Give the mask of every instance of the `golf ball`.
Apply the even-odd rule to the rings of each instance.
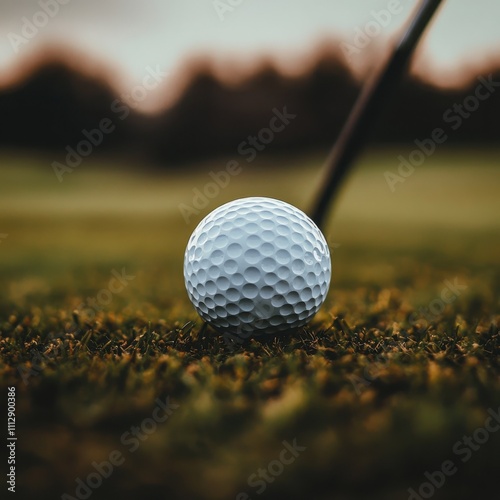
[[[230,202],[217,208],[202,220],[191,235],[186,248],[184,262],[184,275],[187,292],[192,303],[201,317],[219,331],[240,334],[263,333],[274,333],[293,329],[304,325],[314,316],[324,301],[329,288],[331,273],[331,262],[329,249],[323,234],[308,216],[290,204],[275,199],[262,197],[249,197]]]

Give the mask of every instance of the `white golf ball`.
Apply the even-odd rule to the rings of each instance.
[[[185,284],[190,299],[200,316],[219,331],[238,334],[273,333],[292,329],[305,325],[316,313],[324,301],[328,292],[331,274],[331,262],[329,249],[323,234],[308,216],[290,204],[275,199],[262,197],[249,197],[230,202],[216,209],[202,220],[191,235],[185,252],[184,267]]]

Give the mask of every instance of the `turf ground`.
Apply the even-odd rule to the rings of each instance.
[[[277,159],[262,160],[259,165],[244,165],[242,171],[186,223],[178,206],[193,204],[193,188],[203,190],[211,179],[207,172],[223,170],[225,161],[199,165],[195,173],[170,175],[133,173],[131,168],[100,169],[101,163],[87,161],[58,183],[47,159],[4,154],[0,159],[0,375],[3,385],[16,386],[16,450],[17,496],[22,499],[91,498],[243,499],[247,498],[410,499],[410,487],[422,498],[486,498],[498,481],[499,432],[484,430],[488,417],[500,411],[499,259],[500,249],[499,152],[451,151],[436,153],[391,193],[382,173],[397,168],[396,151],[372,151],[364,157],[346,186],[325,232],[332,251],[333,274],[330,295],[311,325],[289,335],[232,344],[208,328],[204,330],[183,289],[182,254],[191,231],[206,213],[224,202],[241,196],[270,195],[307,209],[318,180],[321,158],[279,159],[280,169],[270,169]],[[295,442],[299,451],[282,451]]]

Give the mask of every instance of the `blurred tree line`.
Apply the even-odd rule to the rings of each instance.
[[[154,115],[141,114],[118,97],[104,78],[92,77],[77,71],[60,61],[48,60],[15,86],[0,89],[0,114],[3,123],[0,147],[38,150],[54,154],[54,159],[64,161],[67,147],[74,148],[87,137],[95,141],[94,149],[100,153],[116,154],[148,161],[166,168],[199,159],[238,156],[238,146],[249,136],[255,136],[262,128],[267,127],[275,109],[288,111],[297,117],[266,146],[266,152],[305,152],[329,147],[337,136],[360,89],[360,83],[355,80],[347,67],[335,56],[323,55],[309,71],[299,76],[284,76],[269,63],[239,85],[222,83],[205,64],[191,75],[190,82],[173,106]],[[459,89],[438,88],[408,76],[399,87],[380,120],[372,139],[375,144],[413,144],[415,140],[430,137],[436,126],[448,130],[448,143],[471,144],[498,144],[499,134],[500,99],[495,95],[500,79],[500,67],[482,75],[483,79],[490,82],[490,95],[483,100],[474,97],[481,82],[473,76],[469,85]],[[99,134],[91,132],[99,128],[103,119],[108,119],[106,128],[99,143]]]

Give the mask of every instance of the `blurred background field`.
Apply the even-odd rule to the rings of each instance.
[[[42,159],[28,156],[4,155],[1,160],[0,179],[0,210],[4,215],[1,230],[8,235],[2,246],[2,274],[9,284],[1,291],[7,299],[10,288],[19,289],[19,281],[37,276],[44,281],[43,289],[52,294],[58,285],[66,286],[70,281],[76,292],[81,276],[74,280],[74,274],[90,269],[108,269],[122,265],[146,276],[157,278],[153,294],[160,300],[175,296],[182,287],[182,258],[187,239],[198,222],[210,211],[226,201],[245,196],[269,196],[284,200],[307,210],[321,177],[321,158],[308,156],[266,157],[252,166],[242,165],[241,173],[235,177],[200,209],[194,209],[195,188],[201,192],[212,179],[207,173],[223,170],[227,162],[222,160],[196,165],[186,173],[166,174],[155,171],[136,172],[136,165],[114,163],[102,169],[102,161],[90,161],[64,177],[60,184]],[[435,154],[392,192],[383,174],[388,170],[397,171],[396,150],[371,150],[364,155],[337,204],[336,211],[325,232],[333,253],[334,264],[333,287],[370,286],[410,283],[419,274],[417,270],[438,264],[443,273],[463,272],[469,275],[483,270],[485,280],[495,272],[500,240],[498,212],[500,212],[498,154],[495,150],[449,149]],[[150,282],[134,282],[134,288],[139,295],[148,294]],[[180,206],[190,206],[194,210],[185,217]]]

